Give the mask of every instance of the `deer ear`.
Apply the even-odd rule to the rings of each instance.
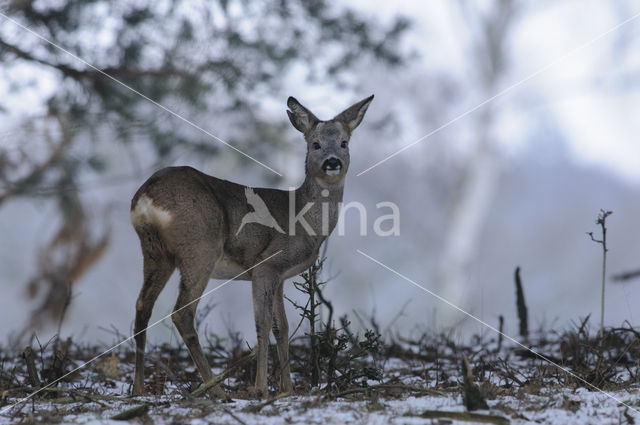
[[[371,95],[371,96],[351,106],[336,116],[333,120],[338,120],[346,124],[350,132],[353,132],[355,129],[361,122],[367,110],[369,105],[373,99],[375,95]]]
[[[293,126],[302,133],[306,133],[319,121],[314,114],[301,104],[293,97],[289,97],[287,101],[287,105],[290,110],[287,110],[288,116]]]

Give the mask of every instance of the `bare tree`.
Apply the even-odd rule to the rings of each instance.
[[[0,147],[0,205],[15,197],[45,197],[57,203],[57,215],[50,220],[61,223],[56,235],[40,250],[38,270],[29,285],[30,295],[49,288],[30,324],[34,325],[59,316],[71,286],[102,256],[108,244],[108,224],[99,235],[91,233],[96,227],[78,189],[87,175],[101,181],[114,165],[99,147],[118,143],[130,152],[140,149],[150,152],[149,161],[156,168],[171,163],[180,149],[209,158],[218,154],[220,146],[182,123],[170,120],[141,96],[104,76],[108,75],[197,123],[217,117],[228,131],[218,135],[262,161],[275,143],[284,143],[285,122],[267,122],[252,112],[257,101],[277,93],[288,70],[295,64],[305,63],[310,79],[350,85],[344,78],[361,58],[374,58],[387,65],[403,63],[398,43],[409,22],[401,17],[386,26],[349,8],[336,7],[325,1],[281,1],[247,2],[240,0],[198,1],[174,1],[169,8],[153,3],[107,4],[96,6],[95,2],[40,3],[16,0],[6,3],[0,29],[0,70],[3,84],[12,89],[14,97],[0,99],[0,118],[5,114],[13,120],[17,116],[34,129],[29,133],[22,128],[11,135],[13,148]],[[44,117],[28,111],[11,115],[19,97],[41,79],[52,81],[52,92],[40,91],[40,103],[33,108],[48,111]],[[60,122],[56,131],[43,130],[52,119]],[[246,165],[246,158],[239,158],[238,166]],[[43,37],[34,37],[25,27]],[[274,184],[274,174],[265,176]],[[87,62],[77,61],[69,53]]]
[[[61,221],[58,229],[51,240],[40,249],[36,275],[28,283],[27,291],[30,298],[34,298],[42,292],[46,292],[39,305],[32,314],[27,328],[41,328],[47,323],[57,324],[61,322],[66,308],[70,301],[72,287],[103,254],[108,246],[110,231],[107,224],[98,237],[89,230],[94,226],[88,218],[77,191],[68,188],[58,193],[57,204]],[[70,144],[72,136],[63,117],[55,115],[42,130],[49,149],[44,160],[35,161],[25,152],[20,149],[18,157],[22,164],[9,162],[9,159],[0,166],[0,175],[6,187],[0,195],[0,200],[5,199],[22,194],[22,190],[28,190],[34,182],[40,179],[54,168],[64,175],[66,168],[60,165],[64,151]],[[16,173],[18,177],[11,179]]]
[[[464,302],[466,275],[469,266],[480,244],[480,235],[497,185],[500,162],[500,155],[496,148],[495,140],[491,133],[497,112],[494,103],[489,102],[478,111],[475,122],[475,147],[462,177],[457,191],[459,195],[453,202],[444,246],[440,262],[439,281],[445,298],[458,305]],[[473,46],[475,54],[473,58],[479,81],[482,101],[496,94],[498,84],[505,71],[505,60],[507,52],[506,38],[514,17],[515,7],[512,0],[501,0],[492,4],[484,16],[476,7],[476,3],[472,2],[461,3],[466,17],[472,28],[477,27],[477,44]],[[453,310],[445,310],[444,324],[452,324],[458,316]]]

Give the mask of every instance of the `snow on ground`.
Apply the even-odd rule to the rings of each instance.
[[[420,417],[427,410],[464,412],[463,402],[460,395],[451,394],[442,396],[407,397],[361,401],[343,399],[326,402],[315,396],[290,396],[263,408],[259,413],[248,413],[245,408],[263,403],[259,401],[235,400],[229,404],[212,401],[178,402],[167,397],[160,400],[154,397],[148,415],[152,422],[157,425],[181,423],[195,425],[214,423],[219,424],[359,424],[423,424],[438,423],[437,420]],[[561,390],[545,395],[531,395],[520,400],[511,396],[501,397],[490,401],[493,410],[477,412],[502,416],[509,419],[512,424],[609,424],[632,423],[629,418],[640,420],[640,414],[624,407],[605,395],[583,389]],[[122,425],[122,421],[111,420],[107,418],[135,405],[130,402],[106,403],[110,407],[106,409],[94,403],[78,403],[66,405],[62,414],[57,407],[39,401],[34,405],[28,403],[21,409],[33,412],[32,420],[46,422],[46,417],[53,423],[98,424]],[[640,403],[637,388],[629,391],[614,392],[612,395],[639,409]],[[0,421],[2,425],[15,423],[10,415],[1,415]],[[444,423],[464,424],[474,422],[453,421]]]
[[[572,375],[516,346],[500,348],[493,342],[467,347],[450,345],[438,340],[400,348],[387,346],[384,354],[366,359],[362,366],[379,367],[383,370],[381,381],[358,379],[328,396],[319,388],[310,389],[305,370],[304,351],[298,353],[299,363],[293,362],[297,395],[259,400],[248,399],[246,389],[251,384],[253,364],[247,364],[223,382],[230,399],[224,402],[203,397],[189,399],[188,394],[198,385],[199,379],[186,351],[159,347],[151,350],[146,383],[153,396],[130,397],[134,353],[127,349],[109,355],[64,379],[44,397],[35,397],[23,403],[17,402],[29,392],[29,376],[21,353],[0,352],[0,425],[19,423],[42,424],[122,424],[109,418],[137,406],[148,405],[148,411],[131,419],[133,423],[164,425],[183,424],[193,425],[206,424],[451,424],[478,423],[478,418],[466,422],[451,418],[452,413],[465,414],[460,358],[468,357],[474,379],[486,399],[489,409],[473,412],[496,423],[527,424],[640,424],[640,381],[638,371],[639,342],[635,333],[627,330],[617,339],[611,338],[601,343],[588,337],[577,339],[576,334],[567,333],[560,344],[556,341],[537,342],[535,349],[606,389],[607,393],[594,390]],[[69,370],[95,355],[92,349],[72,346],[69,350]],[[53,358],[52,351],[41,350],[35,363],[42,377]],[[224,369],[223,359],[211,360],[214,372],[219,373]]]

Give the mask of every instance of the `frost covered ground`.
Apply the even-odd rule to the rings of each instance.
[[[111,417],[134,408],[130,422],[148,424],[451,424],[472,423],[613,424],[640,423],[640,382],[638,375],[640,345],[635,330],[610,331],[605,340],[596,340],[578,332],[567,332],[552,339],[538,338],[532,348],[570,371],[564,371],[536,355],[517,346],[498,347],[496,341],[481,342],[468,346],[457,346],[443,337],[387,344],[378,353],[359,357],[351,370],[378,369],[381,373],[377,380],[354,374],[354,379],[336,379],[333,391],[327,391],[323,382],[317,387],[310,386],[304,345],[292,345],[292,357],[296,395],[277,398],[275,392],[260,400],[250,399],[246,390],[253,379],[253,361],[237,361],[246,357],[248,351],[210,358],[216,372],[232,371],[222,384],[229,398],[223,401],[189,395],[200,383],[186,351],[169,347],[152,347],[148,358],[146,388],[152,396],[129,397],[133,355],[129,347],[103,357],[22,403],[17,403],[33,391],[34,385],[23,352],[2,351],[0,373],[0,425],[20,423],[41,424],[71,423],[88,424],[123,424]],[[35,349],[35,365],[41,382],[51,380],[56,367],[66,373],[81,365],[100,351],[96,348],[83,348],[71,344],[59,346],[57,367],[55,350],[50,347]],[[468,358],[471,379],[489,408],[467,412],[467,392],[462,364],[462,357]],[[61,346],[66,352],[66,359],[60,369]],[[596,391],[590,384],[603,389],[606,393]]]
[[[478,421],[464,421],[427,418],[422,416],[425,411],[456,412],[465,412],[461,395],[450,394],[441,396],[412,396],[393,398],[380,398],[376,401],[344,399],[327,401],[311,396],[293,396],[276,401],[257,413],[247,412],[248,408],[262,403],[238,399],[226,404],[207,400],[191,401],[177,401],[170,397],[155,398],[149,401],[150,406],[147,414],[132,420],[144,423],[165,424],[270,424],[420,424],[443,423],[477,423]],[[554,394],[531,395],[521,398],[506,396],[489,401],[492,410],[477,413],[504,417],[513,424],[539,423],[560,424],[609,424],[632,423],[640,419],[637,413],[629,411],[604,395],[580,389],[555,391]],[[86,401],[68,404],[62,407],[43,402],[30,403],[12,418],[8,416],[1,416],[1,424],[20,423],[122,424],[124,422],[108,418],[134,405],[132,401],[94,403]],[[637,389],[632,391],[620,391],[612,394],[636,407],[640,407]]]

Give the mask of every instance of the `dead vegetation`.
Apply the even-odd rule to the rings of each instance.
[[[526,324],[526,308],[520,275],[516,271],[517,302],[522,344],[504,341],[501,334],[489,339],[477,336],[468,344],[457,343],[444,334],[424,333],[417,338],[409,338],[388,332],[384,341],[374,317],[360,323],[372,328],[358,333],[346,315],[335,321],[332,303],[322,294],[325,283],[320,277],[323,261],[319,260],[294,284],[309,299],[305,305],[294,304],[300,311],[300,323],[292,334],[290,354],[295,396],[303,397],[299,408],[313,408],[335,401],[361,403],[368,412],[383,411],[389,402],[410,397],[461,397],[467,412],[441,410],[409,411],[403,415],[437,419],[508,424],[508,418],[526,418],[526,409],[517,411],[501,401],[508,397],[523,401],[532,395],[552,396],[564,390],[615,391],[630,389],[637,391],[640,386],[640,332],[628,323],[599,332],[591,331],[588,316],[563,332],[541,330],[530,332]],[[158,345],[148,347],[146,387],[149,397],[130,398],[135,350],[132,344],[122,344],[103,356],[103,349],[56,338],[43,345],[35,338],[30,346],[18,351],[5,349],[0,350],[0,408],[17,423],[60,423],[67,412],[90,412],[115,419],[141,418],[144,424],[155,410],[183,407],[204,417],[217,408],[239,423],[244,423],[227,405],[244,399],[247,403],[241,412],[268,416],[278,414],[278,378],[276,346],[270,346],[270,392],[263,400],[253,401],[248,392],[255,379],[255,352],[235,331],[224,337],[205,332],[207,359],[218,376],[203,386],[185,346]],[[208,389],[221,384],[227,398],[210,403]],[[580,403],[565,397],[560,407],[571,412],[580,408]],[[204,307],[197,320],[200,324],[213,307]],[[320,320],[320,305],[324,309],[326,320]],[[490,413],[472,412],[490,408]],[[532,410],[545,405],[530,405]],[[116,339],[124,339],[116,332]]]
[[[371,330],[360,337],[349,328],[349,322],[344,320],[339,330],[323,322],[323,328],[316,333],[317,359],[314,365],[310,334],[296,337],[290,347],[295,394],[309,396],[304,402],[311,406],[338,400],[365,402],[367,409],[384,409],[383,400],[425,396],[461,395],[469,411],[487,408],[487,401],[507,396],[523,399],[528,395],[550,393],[565,388],[595,390],[590,385],[609,391],[639,387],[640,333],[628,325],[606,329],[603,338],[589,330],[589,317],[565,332],[537,332],[528,338],[530,346],[537,354],[513,345],[506,345],[498,350],[497,337],[486,340],[478,338],[470,345],[456,344],[445,336],[424,334],[417,341],[397,336],[391,341],[383,341]],[[143,416],[162,406],[196,406],[208,397],[185,349],[165,345],[149,347],[147,389],[151,396],[142,400],[129,397],[134,355],[134,348],[124,345],[79,370],[69,373],[101,353],[101,348],[80,345],[70,340],[54,340],[47,344],[30,347],[20,353],[2,349],[0,364],[0,391],[2,408],[10,406],[40,390],[28,400],[11,408],[8,412],[19,423],[59,423],[65,410],[98,412],[109,411],[124,418]],[[240,340],[209,336],[216,345],[207,358],[220,377],[212,385],[220,382],[228,397],[219,406],[234,400],[249,399],[248,389],[255,378],[254,350],[238,346]],[[276,401],[277,370],[270,380],[271,393],[263,400],[246,407],[245,412],[259,413]],[[461,413],[433,412],[416,412],[417,416],[428,418],[452,418]],[[517,415],[510,408],[494,403],[493,409],[501,410],[505,417]],[[571,400],[563,407],[569,410],[580,407]],[[566,369],[568,373],[548,362],[543,357]],[[489,422],[505,423],[503,417]],[[274,345],[270,361],[276,358]],[[465,420],[480,420],[478,415]]]

